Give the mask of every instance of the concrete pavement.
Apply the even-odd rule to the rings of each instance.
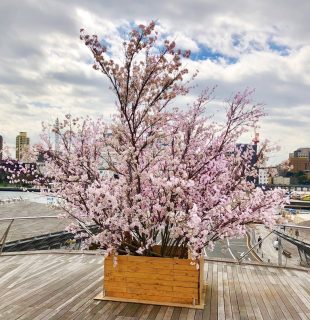
[[[276,235],[272,233],[270,234],[271,230],[267,228],[263,225],[258,225],[250,232],[251,236],[251,246],[254,246],[257,242],[259,236],[265,240],[263,240],[261,248],[258,248],[258,246],[254,249],[259,256],[264,262],[274,264],[278,264],[279,258],[279,251],[274,247],[274,243],[277,239]],[[300,266],[300,259],[297,247],[289,242],[281,238],[281,242],[283,249],[290,253],[292,257],[286,257],[283,253],[281,257],[282,259],[282,266]],[[266,240],[264,238],[267,236]]]

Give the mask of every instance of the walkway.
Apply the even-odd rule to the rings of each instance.
[[[257,246],[254,250],[260,258],[260,259],[266,263],[278,264],[278,256],[279,252],[275,249],[273,244],[277,237],[275,233],[270,234],[270,230],[263,225],[256,225],[254,229],[248,232],[251,236],[251,246],[256,245],[259,234],[263,239],[267,236],[267,238],[263,241],[261,250]],[[284,266],[296,267],[300,266],[300,258],[297,246],[286,240],[282,237],[282,243],[283,249],[290,253],[292,257],[288,258],[282,254],[282,262]],[[300,241],[309,243],[310,238],[310,234],[309,230],[299,230],[300,235],[297,239],[290,227],[286,228],[286,235],[296,239]],[[307,224],[304,221],[303,224]]]
[[[310,279],[309,272],[254,265],[237,265],[225,262],[207,262],[205,269],[208,286],[206,298],[206,306],[204,310],[198,310],[182,308],[101,301],[92,300],[102,289],[102,265],[103,261],[102,256],[74,254],[38,254],[0,256],[0,319],[10,320],[17,319],[26,319],[30,320],[41,319],[78,319],[135,320],[139,319],[168,320],[247,319],[310,319]]]

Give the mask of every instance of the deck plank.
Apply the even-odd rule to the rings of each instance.
[[[212,271],[213,267],[213,263],[209,262],[208,261],[205,265],[206,276],[207,290],[205,300],[205,307],[203,313],[203,320],[208,320],[210,319],[211,301],[212,283],[213,283],[212,278],[213,274]]]
[[[256,290],[253,290],[257,304],[257,306],[264,320],[270,320],[271,318],[270,313],[269,313],[265,304],[265,296],[264,291],[260,288],[259,283],[260,285],[259,279],[258,279],[256,274],[255,269],[248,269],[246,270],[248,278],[250,281],[249,285],[254,286],[252,287]]]
[[[247,315],[245,302],[244,299],[241,288],[241,284],[238,280],[238,266],[235,266],[233,269],[233,273],[234,283],[236,295],[240,317],[242,319],[247,319]]]
[[[285,276],[279,277],[280,283],[284,286],[286,290],[289,294],[290,298],[294,303],[294,307],[298,313],[298,314],[301,318],[306,317],[307,317],[307,313],[310,313],[309,301],[310,297],[309,295],[304,296],[303,292],[301,290],[301,286],[299,286],[295,285],[295,283],[296,277],[293,277],[292,274],[287,275],[289,276]]]
[[[261,311],[259,307],[260,305],[257,293],[257,290],[252,286],[248,276],[247,269],[248,268],[242,268],[241,271],[247,291],[249,296],[250,302],[252,306],[256,320],[263,320],[264,318]]]
[[[218,318],[218,265],[217,263],[213,265],[212,276],[213,281],[212,282],[211,296],[210,313],[210,320],[217,320]]]
[[[228,278],[227,267],[225,264],[223,267],[223,284],[224,298],[224,302],[225,316],[226,320],[232,320],[233,318],[231,305],[230,294],[230,290],[228,282]]]
[[[218,264],[218,273],[217,271],[218,277],[218,289],[217,293],[218,297],[217,301],[218,303],[218,319],[226,319],[225,313],[224,294],[223,272],[223,266],[222,264]]]
[[[244,278],[242,274],[242,269],[245,267],[239,266],[238,267],[237,276],[239,281],[242,295],[248,319],[253,320],[255,320],[256,319],[252,304],[251,303],[250,296],[247,289]]]
[[[229,266],[228,264],[227,269],[228,283],[229,287],[231,304],[233,319],[238,320],[240,319],[239,307],[238,305],[237,298],[234,281],[236,280],[233,277],[233,271],[232,273],[233,268],[230,264]]]
[[[0,291],[2,295],[0,303],[0,319],[11,320],[17,319],[22,320],[55,320],[60,319],[71,320],[75,319],[92,320],[100,319],[111,320],[119,319],[162,320],[206,320],[217,319],[221,320],[252,319],[258,320],[285,319],[291,320],[310,319],[310,284],[309,273],[294,270],[253,265],[238,265],[225,262],[208,261],[205,265],[205,274],[208,284],[204,310],[199,310],[176,307],[145,305],[144,304],[106,301],[100,301],[92,299],[102,290],[102,257],[93,255],[60,255],[52,253],[20,256],[0,256]]]

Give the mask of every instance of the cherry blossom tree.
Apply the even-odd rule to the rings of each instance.
[[[116,62],[95,35],[91,36],[81,31],[81,39],[90,50],[94,58],[93,68],[101,72],[109,81],[116,98],[117,111],[111,123],[106,123],[101,119],[77,118],[67,115],[58,127],[48,126],[43,127],[42,142],[34,149],[45,156],[46,163],[43,175],[35,181],[61,200],[59,204],[67,213],[85,225],[99,225],[99,234],[86,234],[85,245],[95,243],[107,254],[128,254],[152,256],[175,256],[185,258],[189,250],[193,259],[202,255],[205,246],[213,247],[215,241],[228,237],[239,237],[245,234],[247,225],[254,222],[272,225],[278,208],[283,206],[284,193],[281,189],[265,190],[256,186],[257,167],[264,162],[272,149],[267,142],[261,143],[259,151],[252,145],[237,146],[237,142],[243,134],[252,130],[264,114],[261,104],[253,104],[251,100],[252,91],[239,92],[226,102],[225,123],[216,123],[207,113],[207,104],[213,91],[205,91],[185,110],[176,108],[176,98],[188,94],[190,77],[182,61],[190,57],[190,52],[178,49],[173,41],[161,40],[155,29],[155,22],[146,26],[140,25],[133,30],[123,44],[123,61]],[[55,150],[51,133],[59,136],[59,145]],[[70,225],[68,230],[75,232],[79,229],[79,225]]]

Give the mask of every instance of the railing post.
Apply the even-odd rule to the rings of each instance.
[[[282,253],[283,249],[282,244],[281,237],[278,237],[278,265],[281,266],[282,266]]]
[[[13,224],[14,220],[15,219],[12,219],[3,236],[1,240],[2,242],[0,251],[0,255],[2,253],[5,245],[8,234],[12,224]]]
[[[257,243],[252,247],[241,257],[237,260],[237,264],[238,263],[240,264],[243,259],[251,252],[261,243],[268,237],[269,237],[270,234],[273,233],[273,230],[269,232],[262,240]]]

